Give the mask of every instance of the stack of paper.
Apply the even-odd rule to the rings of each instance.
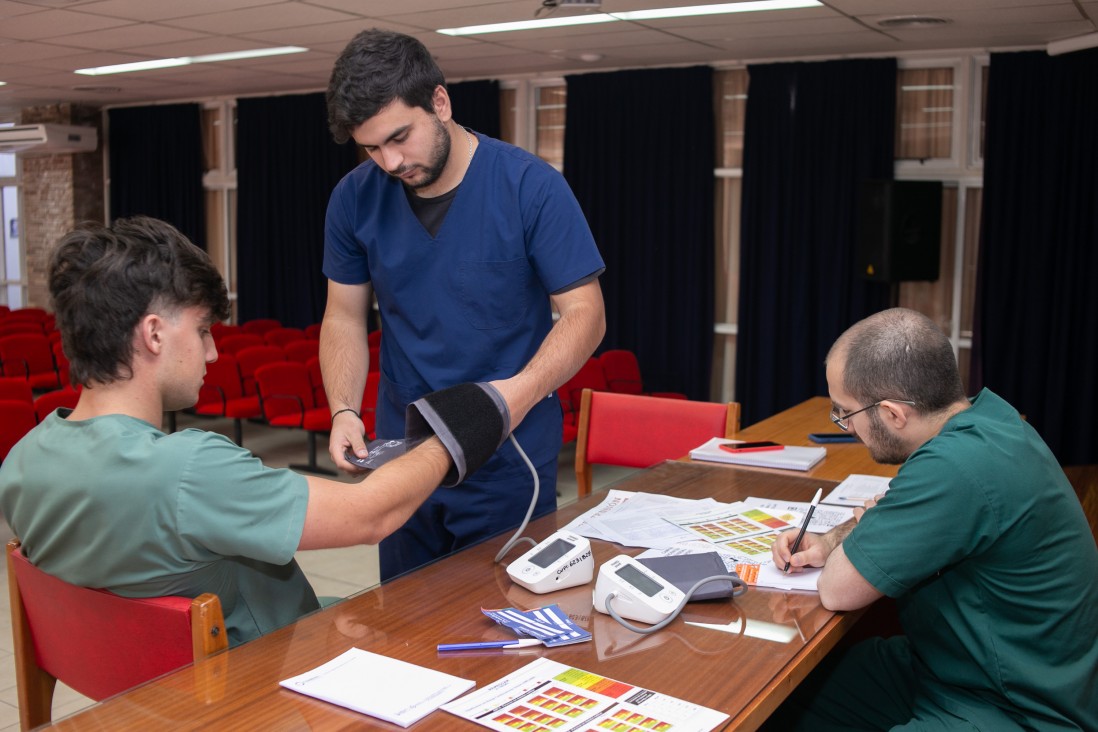
[[[817,447],[786,446],[781,449],[743,452],[730,452],[721,448],[721,445],[734,445],[736,441],[715,437],[690,452],[690,457],[695,460],[711,461],[742,465],[807,471],[826,456],[826,447]]]
[[[838,484],[821,503],[841,506],[860,507],[867,501],[875,498],[876,496],[888,492],[890,485],[890,478],[878,476],[861,474],[852,474]]]
[[[285,688],[405,727],[410,725],[473,687],[475,682],[384,656],[353,648],[325,664],[301,675],[279,682]]]

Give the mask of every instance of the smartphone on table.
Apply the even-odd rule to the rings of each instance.
[[[845,432],[827,432],[825,433],[811,433],[807,436],[812,442],[819,443],[852,443],[857,441],[855,436]]]
[[[777,450],[783,449],[785,447],[778,443],[770,441],[755,441],[753,442],[731,443],[720,444],[721,449],[734,453],[751,452]]]

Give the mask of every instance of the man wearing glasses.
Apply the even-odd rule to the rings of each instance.
[[[888,491],[855,519],[821,536],[805,534],[797,554],[790,554],[796,531],[781,535],[772,548],[778,566],[823,566],[818,586],[822,603],[832,610],[858,610],[885,595],[896,598],[905,635],[872,639],[829,657],[781,707],[767,726],[773,729],[849,730],[862,729],[1098,729],[1098,550],[1077,498],[1051,451],[1015,409],[986,388],[971,400],[966,399],[950,343],[932,321],[912,310],[896,309],[880,312],[852,326],[834,344],[825,362],[834,423],[860,438],[877,462],[902,464]]]

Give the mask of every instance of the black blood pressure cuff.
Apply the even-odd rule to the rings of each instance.
[[[459,484],[483,465],[507,438],[511,431],[509,408],[497,389],[486,383],[464,383],[431,393],[408,405],[406,412],[406,439],[413,445],[435,434],[450,454],[454,464],[443,480],[442,486],[453,486]]]

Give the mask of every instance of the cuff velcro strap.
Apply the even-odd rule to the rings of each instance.
[[[410,404],[406,411],[406,439],[414,444],[435,434],[450,454],[454,465],[442,481],[442,486],[453,486],[459,484],[483,465],[502,444],[510,433],[510,414],[506,403],[496,389],[487,383],[464,383],[431,393]]]

